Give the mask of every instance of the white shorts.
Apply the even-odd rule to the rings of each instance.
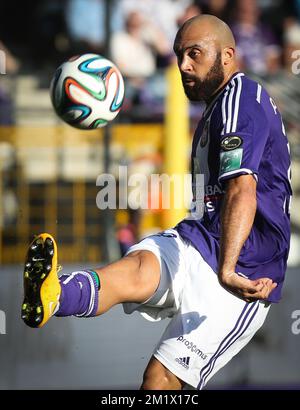
[[[247,344],[264,322],[269,310],[269,303],[261,301],[247,303],[228,292],[220,285],[216,274],[193,246],[182,239],[176,231],[171,229],[145,239],[130,248],[127,254],[137,250],[147,250],[153,252],[158,259],[161,267],[161,277],[159,287],[151,298],[142,304],[130,303],[123,303],[124,313],[131,313],[136,310],[149,320],[158,320],[168,317],[173,317],[154,351],[154,355],[162,364],[183,381],[197,389],[202,389],[211,377]]]

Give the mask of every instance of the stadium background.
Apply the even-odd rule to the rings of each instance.
[[[0,50],[5,50],[5,71],[0,74],[0,316],[0,389],[81,388],[137,388],[153,348],[167,323],[149,323],[136,314],[128,318],[119,306],[103,317],[90,320],[71,318],[53,320],[42,330],[27,329],[20,318],[23,261],[27,243],[35,232],[49,231],[58,239],[60,260],[67,272],[83,265],[93,267],[115,258],[132,242],[152,232],[173,224],[179,214],[170,211],[138,210],[103,212],[96,207],[96,176],[107,170],[117,176],[118,165],[126,165],[130,171],[151,174],[184,169],[188,164],[190,138],[203,109],[201,105],[190,105],[181,97],[172,68],[174,64],[171,47],[178,24],[195,14],[206,12],[219,16],[229,22],[237,37],[242,69],[266,86],[283,114],[291,148],[294,197],[292,204],[292,244],[283,301],[273,308],[265,325],[248,347],[213,379],[208,388],[300,388],[300,334],[291,331],[300,308],[299,294],[300,236],[300,136],[299,132],[300,96],[300,74],[296,71],[294,50],[300,50],[300,1],[236,0],[193,1],[189,0],[109,0],[110,34],[105,16],[107,3],[100,0],[29,0],[21,2],[2,1],[0,15]],[[72,55],[91,51],[109,55],[125,75],[126,83],[126,99],[121,113],[110,128],[89,132],[78,131],[62,124],[54,114],[50,102],[48,88],[54,69]],[[176,126],[188,126],[186,140],[177,139]],[[174,108],[186,114],[179,123]],[[124,60],[121,50],[131,57]],[[247,26],[248,38],[242,35]]]

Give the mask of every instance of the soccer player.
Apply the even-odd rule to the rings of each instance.
[[[192,146],[192,169],[196,211],[174,228],[149,237],[131,247],[123,259],[96,270],[84,270],[57,277],[57,249],[54,239],[48,234],[40,234],[29,247],[24,274],[25,297],[22,308],[22,317],[26,324],[33,327],[42,327],[53,315],[89,317],[103,314],[113,306],[122,302],[126,314],[137,310],[146,317],[156,320],[172,317],[145,371],[141,389],[180,389],[187,385],[202,389],[210,378],[247,344],[263,323],[272,304],[280,300],[289,249],[290,234],[289,207],[291,192],[289,177],[290,163],[288,143],[279,111],[265,89],[237,70],[235,42],[231,31],[225,23],[214,16],[202,15],[188,20],[178,31],[174,45],[185,93],[191,101],[204,100],[207,106],[196,130]],[[204,175],[204,211],[200,213],[197,178],[198,173]]]

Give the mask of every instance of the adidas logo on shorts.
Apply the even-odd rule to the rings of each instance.
[[[185,357],[181,358],[176,358],[175,361],[177,362],[187,369],[189,369],[189,367],[190,357]]]

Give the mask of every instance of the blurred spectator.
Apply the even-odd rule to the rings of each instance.
[[[280,67],[281,48],[275,38],[273,33],[267,25],[260,22],[260,12],[256,0],[237,0],[235,12],[235,20],[231,27],[235,37],[237,45],[237,50],[241,69],[248,70],[259,75],[264,75],[268,73],[276,73]]]
[[[66,9],[66,22],[73,49],[78,49],[79,52],[102,52],[105,40],[105,4],[104,0],[69,0]],[[118,7],[114,7],[112,15],[112,20],[111,25],[113,31],[122,28],[122,22]],[[120,0],[109,0],[113,2],[113,6],[118,6]]]
[[[291,70],[292,65],[297,57],[299,61],[300,54],[296,52],[296,56],[293,53],[298,50],[300,50],[300,24],[295,20],[288,19],[286,22],[284,36],[283,41],[284,39],[284,65],[286,69]]]
[[[184,22],[193,17],[202,13],[202,10],[200,6],[196,4],[192,4],[186,7],[186,8],[177,20],[178,27],[180,27]]]
[[[142,14],[138,12],[132,12],[127,15],[124,31],[114,33],[111,40],[111,53],[112,59],[120,69],[126,80],[126,96],[135,103],[139,103],[140,94],[147,78],[154,75],[156,71],[156,55],[160,55],[167,58],[169,54],[168,42],[164,36],[157,28],[144,18]]]
[[[13,114],[13,104],[11,98],[5,88],[0,84],[0,125],[10,125],[14,123]],[[0,74],[0,75],[10,74],[14,74],[18,71],[19,67],[19,62],[10,52],[0,40],[0,49],[4,54],[5,58],[3,63],[3,67],[5,72]]]
[[[177,31],[177,21],[187,7],[192,4],[192,0],[120,0],[120,10],[125,19],[128,14],[134,11],[140,12],[143,16],[147,16],[147,19],[154,25],[158,27],[168,41],[170,50],[172,50],[173,41]]]
[[[162,33],[154,26],[143,17],[143,15],[138,12],[130,12],[126,19],[124,31],[113,34],[111,42],[111,50],[112,58],[126,77],[135,77],[144,78],[152,75],[155,73],[156,65],[155,54],[168,55],[169,51],[168,44]]]
[[[283,35],[284,57],[284,66],[290,71],[296,57],[299,60],[300,55],[295,51],[300,50],[300,0],[294,0],[292,3],[293,8],[290,8],[290,13],[286,15],[283,21],[283,25],[284,31]],[[296,52],[295,54],[292,53]]]
[[[5,63],[6,73],[11,74],[15,74],[18,70],[20,65],[18,60],[11,53],[0,40],[0,50],[4,52],[5,54]]]
[[[285,20],[288,19],[293,18],[297,15],[297,11],[294,3],[297,3],[297,1],[291,0],[257,0],[261,10],[261,21],[266,23],[271,27],[277,38],[281,46],[285,45],[284,44]]]

